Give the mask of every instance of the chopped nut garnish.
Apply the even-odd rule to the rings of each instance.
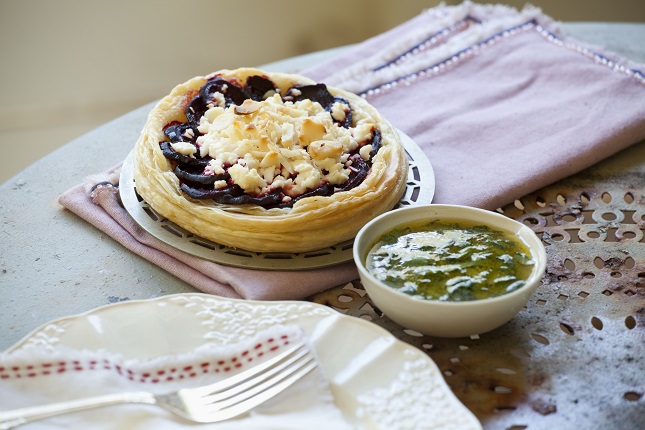
[[[235,113],[242,115],[247,115],[252,113],[258,110],[262,105],[260,102],[254,101],[250,99],[246,99],[241,105],[235,106]]]

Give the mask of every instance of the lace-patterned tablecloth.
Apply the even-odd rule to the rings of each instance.
[[[442,339],[425,336],[392,322],[375,307],[358,281],[329,290],[310,298],[314,302],[325,304],[346,314],[369,320],[389,330],[397,337],[427,352],[440,368],[446,380],[457,396],[481,421],[485,429],[521,430],[586,428],[634,430],[645,422],[645,258],[645,141],[630,149],[587,170],[524,197],[498,211],[531,227],[543,239],[548,255],[547,275],[525,308],[508,324],[492,332],[461,339]]]

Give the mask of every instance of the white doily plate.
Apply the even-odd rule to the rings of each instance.
[[[119,192],[124,207],[137,223],[147,232],[168,245],[194,256],[207,260],[231,266],[270,270],[304,270],[335,265],[352,259],[353,239],[328,248],[303,253],[259,253],[228,247],[197,236],[178,226],[159,214],[152,208],[137,194],[133,174],[133,156],[131,152],[124,162],[121,170]],[[410,137],[399,131],[407,153],[409,162],[407,188],[397,207],[431,203],[435,190],[435,178],[432,166],[423,152]]]
[[[359,429],[410,429],[431,428],[437,430],[458,429],[462,430],[481,429],[480,423],[457,399],[444,381],[438,368],[427,354],[399,340],[383,329],[369,321],[343,315],[325,306],[308,302],[283,301],[267,302],[228,299],[199,293],[171,295],[147,300],[127,301],[100,307],[83,314],[62,318],[41,326],[5,352],[11,354],[23,349],[34,348],[53,351],[61,347],[122,354],[126,359],[147,359],[159,356],[189,352],[206,343],[225,345],[249,339],[261,331],[278,324],[295,324],[303,328],[316,351],[322,368],[329,381],[335,401],[347,420]]]

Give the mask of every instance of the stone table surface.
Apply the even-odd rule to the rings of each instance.
[[[116,242],[73,214],[62,209],[56,200],[60,194],[83,181],[84,177],[101,172],[123,161],[132,148],[154,101],[120,117],[74,140],[38,161],[0,186],[0,311],[0,351],[8,348],[36,328],[54,319],[87,311],[100,306],[125,300],[145,299],[178,293],[198,292],[195,288],[176,278],[155,265],[129,252]],[[565,32],[577,39],[619,54],[639,63],[645,63],[645,24],[563,23]],[[641,143],[612,158],[606,165],[605,177],[628,166],[645,172],[645,143]],[[293,72],[328,58],[344,48],[339,48],[275,62],[261,67],[269,70]]]
[[[106,304],[128,299],[142,299],[197,290],[151,263],[127,251],[119,244],[73,214],[63,210],[57,202],[58,196],[90,175],[98,173],[123,161],[132,148],[154,103],[152,102],[122,116],[72,141],[36,162],[0,186],[0,242],[2,249],[0,256],[0,350],[6,349],[38,326],[52,319],[85,311]],[[580,40],[597,45],[641,63],[645,63],[645,24],[564,23],[565,32]],[[333,49],[281,61],[262,66],[268,70],[292,72],[334,55],[337,51]]]

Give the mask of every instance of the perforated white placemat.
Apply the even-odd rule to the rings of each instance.
[[[211,261],[232,266],[270,270],[304,270],[335,265],[352,259],[353,239],[327,248],[314,251],[301,253],[285,253],[253,252],[225,246],[197,236],[178,226],[162,216],[152,208],[137,194],[133,174],[133,156],[131,152],[124,162],[121,170],[119,190],[122,202],[126,210],[143,229],[153,236],[169,245],[195,256]],[[431,203],[435,190],[435,179],[432,165],[423,152],[410,137],[399,131],[409,160],[407,187],[404,195],[396,207]]]

